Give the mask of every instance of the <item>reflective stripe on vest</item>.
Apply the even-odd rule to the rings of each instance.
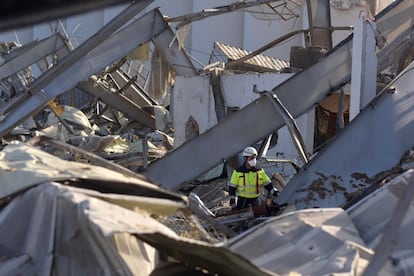
[[[243,172],[241,177],[243,178],[243,189],[241,189],[239,188],[237,192],[239,196],[245,197],[248,198],[255,198],[259,196],[259,171],[256,171],[255,174],[256,183],[254,189],[252,186],[254,185],[247,185],[247,188],[246,185],[246,174],[247,173]]]

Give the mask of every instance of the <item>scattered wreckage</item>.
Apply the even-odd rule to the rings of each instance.
[[[293,118],[302,113],[349,81],[351,70],[351,36],[331,51],[321,60],[270,91],[262,91],[258,100],[232,116],[221,121],[214,127],[174,149],[173,136],[168,108],[158,104],[147,93],[136,77],[131,77],[127,72],[134,66],[125,56],[138,47],[153,40],[178,75],[195,75],[196,71],[190,60],[174,41],[174,34],[159,11],[154,10],[132,21],[124,29],[114,32],[152,1],[141,1],[130,6],[93,37],[74,50],[59,34],[28,45],[4,44],[1,67],[1,108],[0,134],[3,143],[0,154],[1,200],[1,274],[69,274],[174,275],[182,273],[232,275],[242,272],[251,275],[329,275],[333,274],[360,275],[410,275],[414,270],[412,258],[414,246],[410,231],[413,220],[410,210],[413,195],[412,144],[412,86],[414,64],[410,64],[396,76],[343,132],[311,160],[304,154],[304,164],[287,184],[275,174],[272,180],[282,193],[272,204],[234,212],[228,207],[227,178],[221,177],[204,182],[193,179],[239,152],[243,145],[255,143],[284,124],[292,124],[292,135],[301,151],[300,134],[295,133]],[[205,142],[226,141],[227,128],[242,118],[246,119],[246,113],[267,118],[256,133],[247,135],[236,142],[223,142],[221,153],[211,154],[197,165],[191,152],[204,152]],[[404,44],[412,26],[404,25],[405,30],[381,29],[389,44],[377,52],[381,71],[391,64],[392,50]],[[413,0],[395,2],[376,19],[379,29],[395,19],[410,20],[409,12],[402,16],[401,11],[414,9]],[[84,92],[89,101],[79,109],[53,100],[73,89]],[[381,162],[360,161],[348,142],[356,137],[364,143],[366,158],[375,156]],[[301,88],[306,82],[310,97],[298,102],[294,93]],[[35,63],[42,73],[35,79],[28,68]],[[372,132],[362,137],[358,134],[367,125],[371,125]],[[129,40],[132,31],[144,34],[137,40]],[[331,160],[340,160],[340,167],[332,165]],[[317,85],[309,85],[313,79],[322,80]],[[183,174],[183,167],[192,167]]]

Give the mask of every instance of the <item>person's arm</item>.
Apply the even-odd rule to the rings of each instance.
[[[230,181],[228,185],[229,193],[229,202],[232,209],[234,209],[236,206],[236,202],[237,182],[237,178],[236,171],[233,171]]]
[[[230,203],[229,201],[231,208],[235,208],[236,207],[236,203],[235,198],[236,200],[236,194],[237,188],[233,186],[230,186],[229,184],[229,195]]]
[[[271,196],[275,197],[279,196],[280,192],[274,187],[273,186],[272,182],[270,182],[265,185],[264,186],[264,187],[267,191],[267,198],[270,198]]]
[[[262,169],[261,173],[263,174],[263,178],[266,184],[265,183],[263,187],[267,190],[267,198],[275,197],[279,196],[280,193],[279,192],[273,185],[270,179],[267,175],[263,169]]]

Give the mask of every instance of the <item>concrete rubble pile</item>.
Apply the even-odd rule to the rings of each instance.
[[[3,147],[10,141],[18,140],[24,142],[36,136],[45,136],[74,145],[81,149],[98,154],[107,159],[123,165],[136,171],[153,160],[162,157],[173,145],[173,131],[168,110],[164,107],[158,104],[142,91],[136,92],[137,87],[141,86],[121,68],[110,67],[106,70],[116,71],[111,73],[105,71],[99,75],[94,76],[96,85],[105,85],[107,89],[136,101],[142,105],[142,98],[146,97],[146,106],[143,106],[146,116],[153,118],[154,127],[150,128],[141,124],[132,118],[102,101],[99,97],[83,95],[91,100],[79,108],[64,103],[69,100],[61,99],[59,104],[56,100],[48,102],[46,108],[37,113],[14,128],[2,137]],[[6,111],[12,107],[11,103],[17,98],[25,94],[27,89],[35,79],[29,67],[0,81],[1,89],[1,98],[4,117],[8,117]],[[25,47],[19,46],[14,43],[3,43],[3,60],[7,60],[8,56]],[[48,63],[47,57],[37,63]],[[68,155],[63,154],[61,158],[69,158]],[[117,83],[114,77],[121,78]],[[71,97],[72,102],[77,100]]]

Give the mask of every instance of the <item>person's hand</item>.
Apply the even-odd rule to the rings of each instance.
[[[230,200],[230,205],[233,211],[236,207],[236,205],[235,200],[236,199],[232,198]]]

